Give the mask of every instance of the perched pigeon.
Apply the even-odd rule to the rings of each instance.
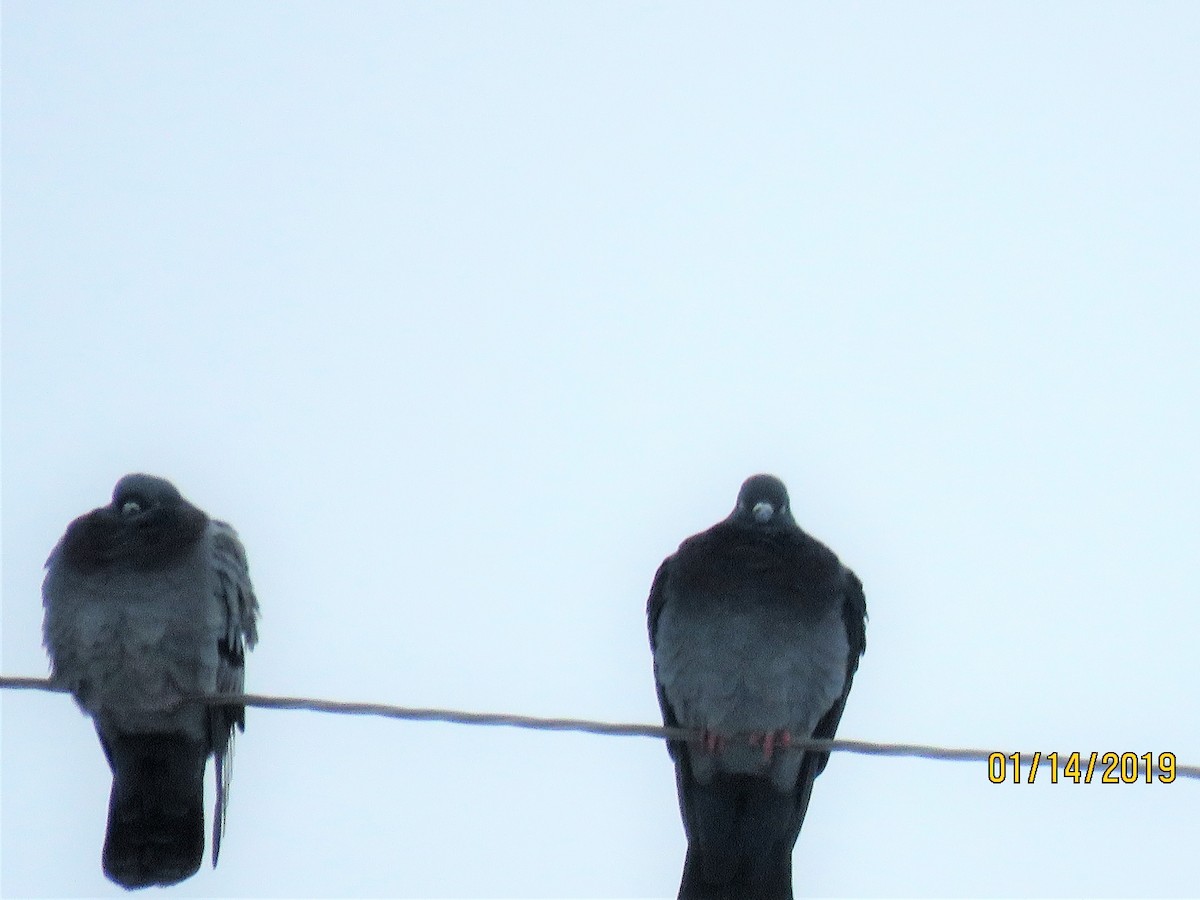
[[[169,481],[142,474],[130,474],[117,482],[111,503],[74,520],[46,562],[44,641],[51,657],[54,680],[71,690],[83,712],[92,717],[113,776],[103,861],[105,875],[126,888],[174,884],[196,873],[204,853],[204,773],[208,756],[215,755],[216,791],[212,859],[217,864],[231,770],[234,728],[244,728],[244,707],[178,703],[181,694],[243,691],[245,650],[255,645],[257,602],[251,585],[245,553],[235,531],[187,502]]]
[[[865,599],[860,581],[829,549],[800,529],[792,516],[785,484],[771,475],[755,475],[744,482],[730,517],[688,540],[658,568],[646,609],[658,692],[665,725],[696,730],[695,742],[669,742],[688,845],[679,898],[792,898],[791,857],[807,809],[814,779],[824,769],[829,754],[788,749],[792,738],[834,737],[865,642]]]

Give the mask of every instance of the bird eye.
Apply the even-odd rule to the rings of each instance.
[[[121,511],[124,516],[131,516],[141,512],[142,508],[138,502],[133,500],[126,500],[122,506]]]

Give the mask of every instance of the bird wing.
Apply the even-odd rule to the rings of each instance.
[[[670,568],[674,556],[666,558],[657,571],[653,581],[647,603],[647,621],[652,657],[657,648],[657,633],[658,621],[667,599],[667,586],[670,576]],[[658,698],[665,727],[679,727],[679,720],[666,695],[664,687],[657,674],[656,665],[655,681]],[[667,747],[673,759],[679,760],[681,748],[678,741],[667,741]]]
[[[867,618],[865,596],[861,582],[851,570],[844,569],[846,576],[843,607],[843,618],[846,628],[849,647],[845,684],[837,702],[822,716],[813,732],[814,738],[831,740],[835,737],[861,656],[865,651],[865,623]],[[811,797],[814,781],[823,771],[829,759],[829,752],[807,751],[797,780],[796,791],[797,800],[790,828],[790,835],[799,835]]]
[[[243,693],[245,653],[256,645],[258,605],[250,579],[246,553],[236,531],[226,523],[214,520],[210,524],[211,564],[215,577],[213,581],[216,601],[223,612],[225,626],[218,644],[217,693]],[[235,730],[244,730],[244,705],[210,706],[210,732],[215,762],[216,802],[214,811],[212,841],[212,864],[217,865],[221,838],[224,830],[232,768]]]

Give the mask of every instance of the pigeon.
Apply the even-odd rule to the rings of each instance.
[[[866,606],[861,582],[827,547],[800,529],[793,517],[785,484],[772,475],[754,475],[742,484],[733,513],[717,525],[688,539],[658,568],[646,607],[658,696],[665,726],[692,730],[694,740],[667,742],[675,768],[681,816],[688,844],[678,898],[718,900],[790,900],[792,896],[792,853],[808,807],[814,779],[824,770],[829,754],[789,747],[794,738],[834,738],[865,643]]]
[[[216,799],[212,831],[212,866],[217,864],[230,782],[234,729],[244,729],[244,706],[179,702],[184,695],[243,692],[245,652],[256,644],[258,603],[251,584],[245,550],[232,526],[213,519],[183,498],[170,481],[143,474],[130,474],[117,481],[110,503],[74,520],[48,558],[43,586],[44,641],[52,663],[52,680],[70,691],[83,712],[92,718],[113,776],[102,864],[106,877],[128,889],[174,884],[196,873],[204,856],[204,777],[208,756],[215,756]]]

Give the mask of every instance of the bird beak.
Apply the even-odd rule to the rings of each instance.
[[[757,523],[763,524],[770,520],[774,513],[774,508],[769,502],[761,501],[754,505],[752,511],[753,517]]]

